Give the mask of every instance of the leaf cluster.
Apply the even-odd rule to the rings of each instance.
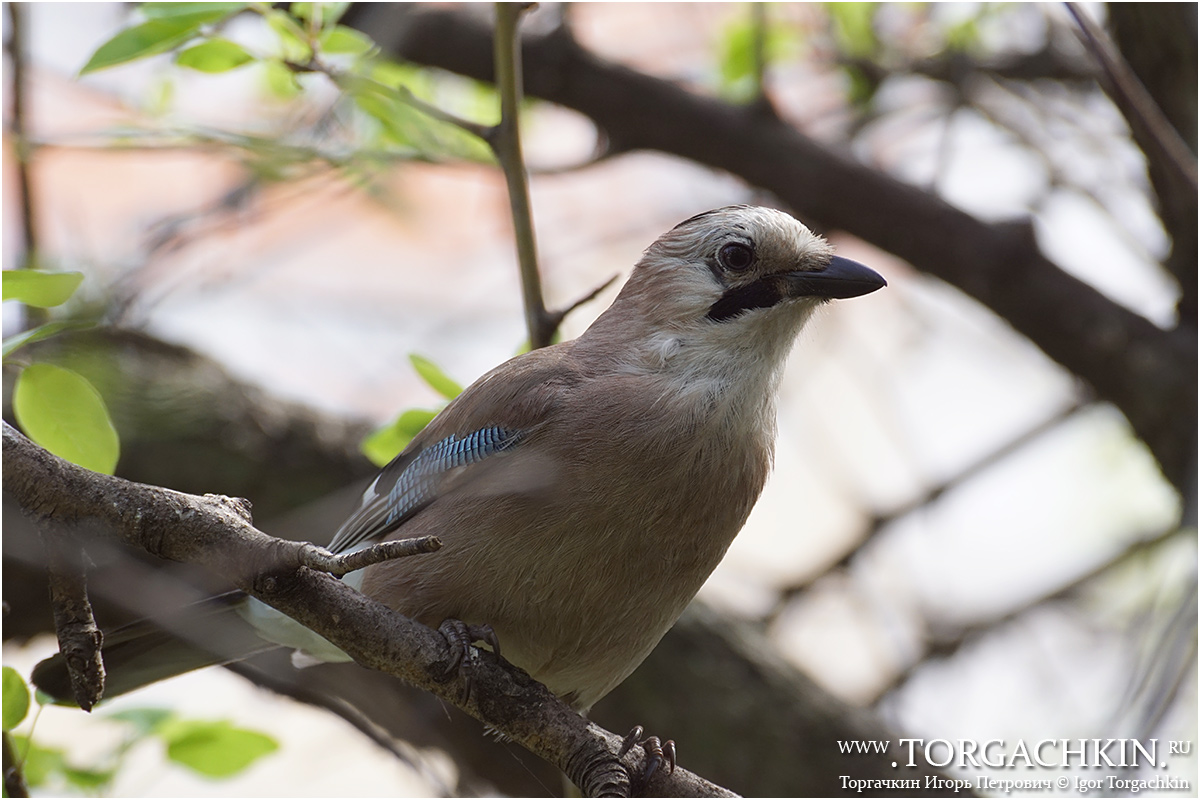
[[[163,747],[166,760],[206,778],[216,780],[234,777],[280,747],[274,738],[261,732],[239,727],[228,721],[187,718],[169,710],[154,708],[135,708],[104,715],[103,722],[119,724],[126,731],[113,749],[99,757],[91,766],[79,766],[71,761],[64,750],[41,745],[30,736],[11,733],[28,715],[31,704],[29,688],[16,670],[6,666],[3,670],[3,728],[5,736],[10,736],[26,783],[30,788],[47,787],[60,782],[87,794],[100,794],[110,790],[128,755],[136,747],[147,742],[156,742]]]

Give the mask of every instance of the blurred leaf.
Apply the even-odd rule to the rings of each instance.
[[[757,94],[758,88],[755,84],[755,44],[757,23],[754,17],[737,19],[726,26],[719,44],[719,67],[723,94],[733,100],[743,102],[750,100]],[[790,28],[777,24],[771,24],[768,19],[764,36],[764,57],[767,64],[784,58],[791,52],[799,50],[800,41],[798,35]]]
[[[82,790],[93,793],[111,783],[115,777],[117,772],[116,768],[105,770],[71,767],[64,762],[61,768],[61,772],[68,783]]]
[[[247,7],[249,3],[217,2],[148,2],[138,5],[139,11],[149,19],[163,19],[202,13],[215,13],[220,12],[223,17],[242,10]]]
[[[220,6],[190,13],[182,13],[151,19],[139,25],[123,30],[100,46],[81,70],[81,75],[171,50],[195,36],[203,25],[215,22],[233,13],[229,5],[241,9],[241,4],[196,4],[207,6]]]
[[[23,721],[29,710],[30,700],[29,690],[20,674],[13,668],[4,665],[2,672],[2,684],[0,688],[2,692],[2,711],[3,731],[7,732],[12,730]]]
[[[234,69],[256,59],[238,44],[227,39],[214,38],[180,52],[176,57],[176,64],[207,73],[219,73]]]
[[[37,787],[45,784],[50,775],[62,771],[65,766],[64,754],[62,750],[43,747],[25,736],[17,734],[12,734],[12,741],[19,758],[23,756],[23,774],[28,787]]]
[[[174,712],[168,709],[147,707],[127,709],[107,715],[108,719],[124,722],[132,725],[140,736],[150,735],[176,716]]]
[[[981,43],[978,23],[979,17],[978,15],[950,25],[945,31],[944,36],[947,49],[960,52],[968,52],[976,50]]]
[[[422,409],[410,409],[403,412],[393,422],[365,438],[361,446],[362,452],[378,467],[384,466],[397,456],[437,415],[438,411]]]
[[[860,69],[854,65],[843,65],[842,70],[849,80],[847,98],[852,105],[861,108],[869,104],[878,88],[878,83],[874,82]]]
[[[727,88],[754,75],[754,23],[748,20],[739,20],[727,26],[720,44],[720,71],[723,86]]]
[[[282,56],[286,60],[294,62],[304,62],[311,58],[312,52],[308,42],[308,33],[300,27],[294,18],[282,11],[274,9],[265,14],[265,18],[269,27],[276,33],[280,43]]]
[[[463,387],[447,375],[442,369],[429,359],[414,353],[409,355],[410,361],[417,372],[425,381],[428,385],[448,400],[452,400],[463,392]]]
[[[832,2],[824,5],[833,23],[834,34],[844,55],[855,57],[869,57],[878,50],[878,40],[874,31],[874,19],[879,3],[871,2]]]
[[[20,426],[31,439],[49,451],[75,464],[97,472],[112,474],[119,457],[119,440],[103,400],[91,383],[77,373],[53,365],[40,363],[25,368],[18,377],[13,392],[13,410]]]
[[[112,782],[116,775],[116,769],[99,770],[74,767],[68,764],[64,750],[44,747],[24,736],[13,734],[12,739],[19,758],[23,758],[22,770],[27,784],[31,788],[45,785],[52,775],[60,775],[70,784],[89,793],[94,794]]]
[[[346,2],[324,3],[297,2],[290,4],[289,10],[292,15],[302,20],[318,22],[321,28],[329,28],[337,22],[349,7],[350,3]]]
[[[244,770],[260,758],[277,750],[279,746],[275,739],[261,732],[236,727],[228,721],[177,720],[159,728],[158,734],[167,744],[167,758],[207,777],[218,778],[228,777]]]
[[[296,96],[303,90],[297,79],[295,73],[280,61],[272,59],[262,62],[264,69],[264,81],[268,90],[274,95],[282,99],[290,99]]]
[[[44,308],[60,305],[68,300],[83,280],[83,274],[79,272],[46,272],[22,269],[8,269],[3,271],[3,300],[17,300],[28,305]]]
[[[341,25],[337,25],[325,31],[319,38],[319,47],[321,52],[327,54],[338,54],[363,55],[376,49],[376,44],[370,37],[354,29]]]
[[[154,82],[146,93],[146,99],[143,107],[148,114],[155,116],[160,116],[168,112],[174,103],[176,86],[173,72],[165,72],[156,76]]]

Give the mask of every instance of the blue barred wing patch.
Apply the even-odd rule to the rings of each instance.
[[[388,514],[383,526],[388,527],[418,508],[424,507],[434,498],[441,475],[456,468],[470,466],[493,454],[512,446],[520,436],[504,429],[492,427],[479,430],[460,439],[451,435],[420,452],[399,477],[388,496]]]
[[[336,553],[346,552],[368,542],[380,539],[437,498],[442,480],[453,470],[470,466],[516,445],[524,436],[524,431],[512,431],[493,426],[480,429],[460,438],[453,434],[425,448],[407,461],[389,490],[386,484],[394,473],[392,465],[384,469],[364,495],[362,506],[344,523],[328,548]]]

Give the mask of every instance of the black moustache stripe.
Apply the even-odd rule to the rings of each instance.
[[[707,312],[708,319],[719,322],[734,318],[747,311],[758,308],[767,308],[775,305],[784,299],[781,282],[774,280],[761,279],[749,284],[726,291],[719,300],[714,303]]]

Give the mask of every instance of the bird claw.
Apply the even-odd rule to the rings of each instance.
[[[641,778],[641,785],[645,787],[665,759],[669,769],[669,773],[673,774],[676,766],[676,746],[674,740],[667,740],[663,742],[656,736],[647,737],[643,739],[644,729],[639,725],[634,727],[624,739],[617,755],[620,759],[635,746],[641,746],[646,754],[645,770]]]
[[[461,670],[464,674],[465,683],[462,701],[466,702],[470,699],[474,684],[471,653],[473,642],[483,642],[489,645],[497,658],[500,658],[500,648],[498,639],[491,625],[469,625],[457,619],[446,619],[437,629],[447,641],[451,655],[450,661],[443,675],[443,680],[448,680]]]

